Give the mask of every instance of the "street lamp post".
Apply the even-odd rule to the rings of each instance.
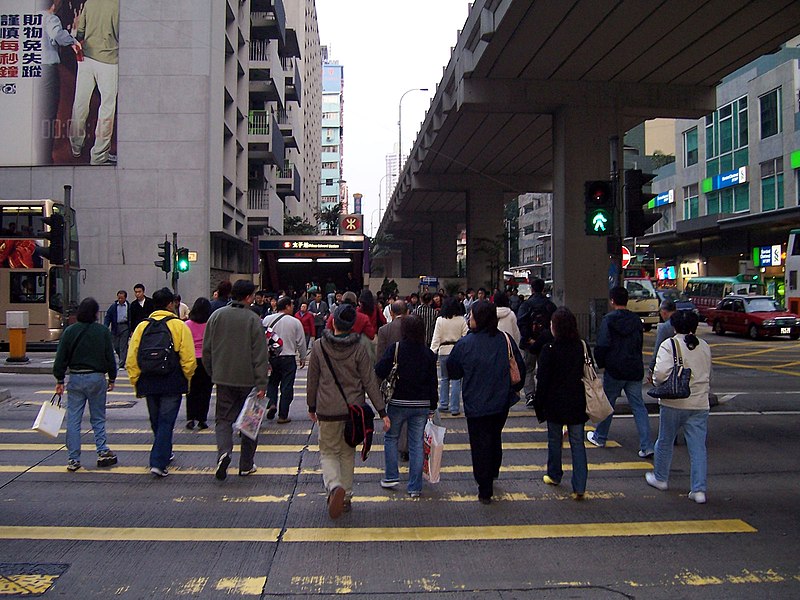
[[[380,179],[379,184],[378,197],[379,201],[378,205],[379,215],[379,220],[380,218],[380,214],[382,202],[381,196],[382,198],[381,190],[382,192],[382,185],[388,175],[389,174],[386,174]]]
[[[412,88],[403,93],[400,98],[398,110],[398,132],[399,136],[398,143],[398,182],[400,177],[400,173],[402,168],[402,134],[401,130],[402,114],[402,100],[408,93],[418,91],[426,92],[429,88]]]

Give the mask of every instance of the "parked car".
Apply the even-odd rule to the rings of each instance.
[[[764,336],[787,335],[793,340],[800,338],[800,318],[796,315],[785,310],[772,298],[768,296],[752,295],[730,295],[721,300],[713,310],[709,311],[707,322],[713,329],[716,334],[722,335],[727,331],[745,334],[754,339]]]
[[[656,293],[660,302],[668,299],[671,300],[675,303],[677,310],[688,310],[693,312],[699,316],[699,311],[693,302],[686,297],[684,293],[680,292],[674,288],[657,288]]]

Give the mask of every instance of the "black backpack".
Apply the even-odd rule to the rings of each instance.
[[[138,365],[142,374],[159,375],[167,375],[173,372],[179,365],[179,358],[174,348],[173,338],[167,322],[178,317],[167,317],[159,320],[151,318],[147,319],[148,323],[142,332],[137,357]]]

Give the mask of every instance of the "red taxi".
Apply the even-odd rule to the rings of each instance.
[[[775,300],[768,296],[746,295],[730,295],[722,299],[713,310],[708,311],[707,321],[717,335],[723,335],[726,331],[745,334],[754,339],[767,336],[787,335],[793,340],[800,338],[800,318],[795,314],[785,311]]]

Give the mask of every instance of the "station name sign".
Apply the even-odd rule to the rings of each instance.
[[[271,250],[294,251],[321,251],[331,250],[348,251],[359,251],[364,249],[363,241],[333,239],[329,240],[278,239],[274,240],[266,239],[259,240],[258,248],[262,251]]]

